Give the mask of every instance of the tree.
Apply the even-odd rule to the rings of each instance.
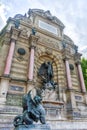
[[[85,83],[85,84],[87,90],[87,59],[83,58],[82,57],[81,64],[82,70]]]

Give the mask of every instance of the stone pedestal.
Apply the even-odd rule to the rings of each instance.
[[[51,130],[49,125],[47,124],[42,125],[44,124],[34,124],[32,125],[27,125],[29,126],[21,125],[19,126],[14,129],[15,130]]]

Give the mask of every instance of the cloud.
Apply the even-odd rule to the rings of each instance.
[[[4,8],[5,10],[5,5],[4,4],[0,4],[0,30],[6,23],[6,18],[5,13],[6,15]]]
[[[86,34],[87,28],[86,23],[87,25],[87,19],[86,15],[87,9],[87,0],[55,0],[52,1],[48,0],[16,0],[3,0],[1,9],[0,7],[1,20],[0,23],[2,23],[1,21],[3,21],[3,26],[4,25],[8,17],[12,17],[16,14],[23,14],[27,12],[29,8],[37,8],[45,10],[50,10],[51,13],[56,16],[63,22],[65,26],[64,33],[68,35],[74,42],[75,44],[79,46],[79,49],[86,45],[87,38]],[[2,27],[2,24],[1,25]]]
[[[62,22],[63,22],[66,27],[64,31],[74,42],[76,44],[80,47],[79,48],[80,50],[83,46],[87,45],[86,41],[87,41],[86,31],[87,29],[86,22],[87,24],[87,18],[86,16],[87,8],[86,4],[87,6],[87,1],[85,0],[82,1],[78,0],[70,0],[72,1],[66,0],[66,2],[63,1],[65,0],[61,0],[60,2],[59,0],[59,6],[58,3],[56,7],[55,5],[56,15]]]

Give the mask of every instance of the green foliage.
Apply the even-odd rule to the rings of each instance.
[[[83,58],[82,57],[81,63],[83,75],[85,83],[86,88],[87,90],[87,59]]]

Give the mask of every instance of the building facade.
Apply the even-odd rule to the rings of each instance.
[[[46,118],[47,122],[51,124],[53,130],[52,124],[56,124],[61,121],[61,123],[65,121],[76,121],[74,120],[82,121],[86,121],[87,117],[87,96],[81,67],[80,62],[81,55],[78,51],[78,48],[70,38],[64,34],[64,24],[56,17],[51,15],[50,11],[46,11],[38,9],[29,9],[28,15],[24,15],[18,14],[13,18],[9,18],[6,25],[0,34],[0,63],[1,61],[0,68],[0,112],[1,116],[0,119],[1,127],[8,127],[8,123],[10,128],[14,127],[10,125],[12,123],[14,116],[22,112],[22,96],[31,90],[33,96],[37,92],[42,96],[43,100],[43,105],[46,110]],[[47,66],[49,62],[51,65],[51,70],[48,72]],[[4,120],[4,125],[2,124]]]

